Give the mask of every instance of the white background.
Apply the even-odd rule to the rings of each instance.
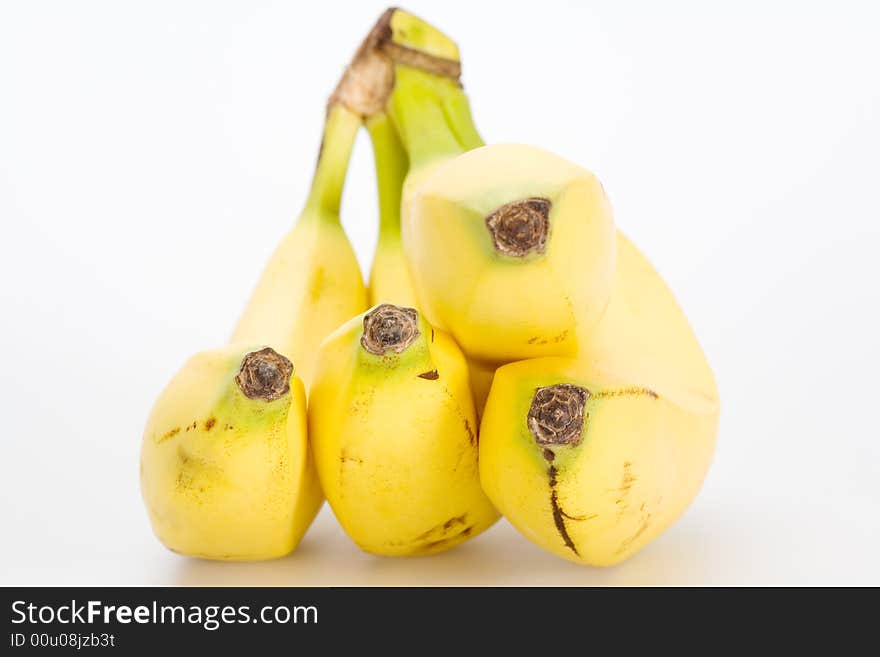
[[[717,372],[724,412],[715,463],[697,503],[672,529],[630,561],[607,571],[580,567],[539,551],[504,523],[443,556],[392,560],[361,554],[343,534],[326,506],[297,553],[279,561],[247,565],[186,560],[163,549],[151,534],[138,490],[138,456],[143,422],[158,392],[189,354],[224,343],[266,258],[301,209],[319,143],[324,101],[356,45],[384,6],[368,2],[138,2],[5,1],[0,6],[0,320],[2,418],[0,584],[880,584],[880,294],[880,84],[877,4],[849,2],[496,2],[410,1],[406,7],[448,32],[461,44],[465,82],[482,135],[490,142],[517,141],[542,145],[597,172],[612,198],[618,223],[645,250],[679,297]],[[371,154],[364,134],[357,143],[344,200],[344,222],[366,271],[376,236],[376,206]]]

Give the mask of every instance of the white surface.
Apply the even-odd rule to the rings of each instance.
[[[454,551],[433,558],[380,559],[361,553],[346,539],[326,507],[297,553],[279,562],[221,565],[184,559],[164,550],[151,534],[139,496],[137,470],[142,425],[159,390],[190,353],[224,342],[267,256],[301,209],[317,149],[325,97],[362,35],[384,6],[377,3],[293,2],[19,2],[0,4],[0,334],[2,347],[1,584],[857,584],[880,583],[880,433],[877,412],[880,328],[880,110],[878,9],[870,2],[639,2],[541,3],[409,2],[406,6],[449,32],[462,46],[465,84],[485,139],[540,144],[596,171],[612,197],[618,222],[650,256],[684,305],[718,375],[724,412],[716,460],[701,496],[677,525],[629,562],[608,571],[579,567],[539,551],[505,523]],[[375,240],[376,216],[371,154],[364,135],[357,145],[344,202],[344,221],[366,269]]]

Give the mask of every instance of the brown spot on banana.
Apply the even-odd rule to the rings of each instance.
[[[533,438],[538,446],[543,447],[542,456],[550,464],[555,460],[555,453],[552,448],[578,445],[582,439],[585,423],[585,406],[592,393],[585,388],[572,384],[563,383],[536,388],[527,417],[527,425]],[[578,521],[587,520],[597,516],[573,516],[563,511],[558,498],[558,468],[554,465],[550,465],[548,472],[551,511],[555,527],[563,542],[575,555],[580,556],[578,551],[566,527],[566,519]]]
[[[447,530],[457,524],[464,524],[466,518],[466,514],[461,514],[463,515],[451,518],[443,524],[443,529]]]
[[[616,557],[625,552],[650,526],[652,517],[652,514],[648,512],[643,517],[637,530],[630,536],[622,541],[615,553]]]
[[[466,527],[456,534],[440,539],[428,542],[424,544],[424,549],[428,550],[454,542],[465,538],[471,534],[473,527]]]
[[[567,328],[560,333],[550,338],[544,338],[537,336],[532,337],[527,340],[527,344],[532,345],[537,344],[542,345],[551,344],[549,343],[557,344],[564,341],[568,336],[569,332]]]
[[[653,399],[659,399],[659,394],[649,388],[635,387],[629,387],[610,390],[594,393],[591,396],[597,399],[602,399],[631,396],[647,396]]]
[[[160,444],[172,438],[177,435],[180,431],[180,427],[175,427],[167,432],[157,439],[155,440],[156,444]]]
[[[449,530],[458,525],[465,525],[466,523],[467,513],[460,514],[462,515],[452,517],[445,521],[432,527],[421,534],[415,537],[414,541],[417,542],[425,541],[427,539],[445,535]]]
[[[567,530],[565,522],[565,518],[569,516],[563,512],[558,500],[557,483],[557,470],[555,466],[551,466],[548,471],[550,492],[550,500],[553,519],[557,530],[564,543],[576,556],[580,556]]]
[[[629,507],[629,496],[633,486],[637,479],[632,473],[632,462],[626,460],[623,464],[623,472],[620,487],[613,490],[618,496],[614,503],[617,507],[617,512],[618,522],[625,514]]]
[[[347,450],[343,449],[340,455],[339,459],[341,464],[348,463],[352,463],[363,464],[363,460],[357,457],[349,456]]]
[[[476,446],[478,443],[478,438],[476,433],[471,426],[467,418],[463,418],[464,427],[469,439],[469,441],[472,446]]]

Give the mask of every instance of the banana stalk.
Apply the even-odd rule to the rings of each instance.
[[[380,112],[366,119],[365,123],[370,136],[374,154],[379,203],[379,234],[369,279],[369,295],[371,304],[388,303],[410,307],[418,306],[402,247],[400,227],[400,205],[403,184],[408,171],[408,159],[394,127],[386,113]]]

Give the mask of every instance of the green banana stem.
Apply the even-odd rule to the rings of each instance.
[[[367,119],[365,123],[370,136],[374,155],[378,189],[379,211],[379,241],[399,239],[400,231],[400,208],[403,183],[408,171],[409,165],[407,155],[392,122],[386,113],[382,112]]]
[[[449,79],[398,63],[395,67],[395,83],[388,106],[388,110],[409,157],[411,169],[418,170],[438,160],[452,158],[472,148],[471,143],[480,140],[469,118],[469,111],[465,112],[467,100],[457,83]],[[460,130],[453,129],[453,120]],[[457,132],[462,132],[462,139]]]
[[[316,214],[328,219],[335,218],[338,222],[342,193],[353,146],[362,118],[348,109],[340,103],[333,103],[328,109],[320,151],[306,205],[306,210],[317,211],[309,214]]]
[[[465,150],[472,150],[486,145],[474,125],[469,101],[467,97],[459,87],[444,100],[443,107],[447,121],[454,132],[459,142]]]

